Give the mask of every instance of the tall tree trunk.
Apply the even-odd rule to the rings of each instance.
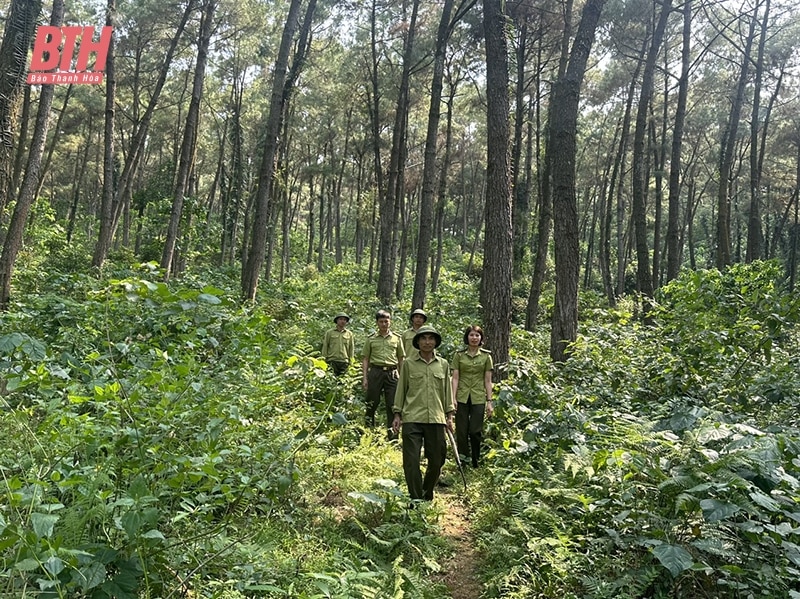
[[[299,24],[299,18],[301,0],[292,0],[286,21],[273,73],[273,86],[262,151],[262,156],[255,199],[255,212],[250,243],[242,278],[242,289],[243,297],[251,301],[255,299],[260,273],[266,257],[267,238],[270,220],[270,201],[279,133],[288,96],[285,85],[289,79],[288,74],[289,56]],[[311,21],[309,12],[303,24],[303,34],[307,35],[306,27],[310,29]],[[297,52],[306,52],[305,44],[301,44]]]
[[[51,163],[52,159],[58,139],[58,135],[54,135],[46,151],[46,155],[42,166],[40,170],[39,182],[36,192],[37,198],[40,193],[44,183],[44,179]],[[58,117],[54,126],[54,131],[61,131],[62,124],[74,88],[73,84],[69,84],[66,91],[61,109],[58,113]]]
[[[381,147],[382,143],[381,132],[381,120],[380,103],[381,97],[379,81],[379,64],[377,38],[377,21],[378,5],[377,0],[372,0],[370,14],[370,32],[371,42],[370,55],[371,59],[370,68],[370,85],[367,91],[368,100],[367,105],[370,118],[371,140],[373,155],[373,165],[375,177],[375,188],[377,197],[372,207],[370,250],[369,273],[369,282],[373,281],[376,260],[379,259],[378,253],[383,249],[375,241],[378,227],[382,233],[384,226],[384,219],[392,219],[390,214],[380,215],[380,223],[376,223],[378,208],[382,208],[385,204],[386,188],[385,190]],[[387,286],[391,289],[391,280]],[[387,251],[391,244],[389,240]],[[392,223],[387,223],[387,227]]]
[[[514,96],[515,106],[514,131],[511,168],[512,172],[512,189],[513,199],[512,212],[513,234],[513,276],[518,277],[522,272],[522,267],[525,260],[528,244],[528,226],[530,207],[529,198],[530,194],[521,164],[522,159],[523,133],[525,129],[525,116],[528,111],[528,103],[525,98],[527,89],[526,78],[526,60],[528,49],[528,19],[524,17],[519,29],[516,64],[516,80]]]
[[[513,252],[511,180],[509,151],[510,133],[510,113],[508,89],[508,52],[502,0],[483,0],[487,75],[487,162],[486,177],[484,255],[481,289],[481,303],[484,310],[483,320],[486,327],[486,345],[494,354],[496,379],[504,377],[504,367],[508,361],[512,307],[512,270]]]
[[[673,128],[673,135],[671,149],[668,198],[667,249],[667,273],[666,280],[670,281],[677,277],[680,267],[680,227],[681,157],[684,125],[686,113],[691,56],[691,34],[692,0],[685,0],[683,7],[683,25],[682,32],[681,71],[678,88],[678,95]]]
[[[72,187],[72,200],[69,212],[65,238],[68,244],[71,243],[77,217],[78,207],[82,189],[84,184],[84,178],[88,161],[89,151],[92,145],[89,141],[92,137],[92,119],[90,115],[85,130],[87,134],[87,142],[84,146],[82,156],[80,160],[76,162]]]
[[[241,210],[242,198],[245,194],[244,153],[243,148],[243,131],[241,122],[244,79],[243,75],[234,82],[232,105],[231,148],[231,179],[228,193],[229,197],[225,218],[224,236],[225,242],[224,246],[225,250],[223,260],[227,264],[233,264],[235,254],[237,234]]]
[[[33,104],[31,100],[33,85],[26,85],[23,93],[22,108],[20,116],[18,120],[20,124],[18,138],[19,142],[13,152],[14,158],[13,172],[9,188],[11,190],[11,197],[18,189],[24,163],[27,156],[25,141],[29,139],[29,135],[30,111]],[[0,196],[0,221],[3,220],[2,198]],[[0,241],[2,241],[2,237],[0,233]]]
[[[453,107],[459,80],[458,76],[450,79],[450,85],[448,95],[444,152],[440,170],[440,175],[437,196],[436,219],[436,236],[437,242],[436,255],[431,274],[431,291],[437,291],[440,275],[444,249],[444,231],[445,209],[447,201],[448,177],[451,163],[453,132]]]
[[[747,233],[747,244],[745,261],[749,263],[762,257],[763,236],[761,214],[761,169],[759,136],[761,103],[760,101],[763,76],[765,47],[768,33],[768,24],[770,9],[770,0],[765,0],[764,14],[762,18],[760,35],[755,66],[753,100],[750,133],[750,202],[748,214]],[[765,121],[763,127],[767,126]]]
[[[16,258],[22,245],[23,235],[30,209],[35,200],[39,184],[41,162],[46,143],[50,111],[54,95],[54,85],[42,85],[29,155],[20,191],[3,245],[2,255],[0,255],[0,310],[6,311],[10,299],[11,279]],[[54,0],[50,22],[51,26],[58,27],[62,26],[65,9],[63,0]]]
[[[201,102],[210,42],[214,27],[214,15],[217,5],[217,0],[204,0],[203,12],[201,20],[197,59],[192,88],[191,98],[187,114],[174,190],[172,208],[160,265],[165,280],[169,279],[172,271],[185,198],[188,188],[189,175],[194,163]]]
[[[756,1],[750,20],[749,30],[742,56],[742,64],[728,120],[721,138],[720,160],[718,173],[719,181],[717,197],[717,233],[716,266],[720,271],[731,264],[731,245],[730,232],[731,222],[730,189],[736,142],[746,87],[748,82],[752,47],[755,36],[758,9],[761,3]]]
[[[383,197],[380,213],[380,261],[376,296],[385,304],[391,301],[397,262],[398,238],[397,223],[404,190],[404,174],[407,149],[407,136],[408,114],[410,105],[409,90],[418,12],[420,0],[412,0],[412,11],[404,41],[403,62],[394,123],[386,193]]]
[[[129,202],[132,192],[133,181],[142,157],[154,112],[167,78],[176,49],[188,21],[196,6],[197,0],[188,0],[181,21],[172,38],[163,62],[149,102],[141,119],[135,124],[123,169],[118,181],[115,181],[113,166],[104,165],[104,187],[100,218],[100,229],[92,260],[92,267],[101,268],[109,252],[123,208]],[[106,67],[106,118],[113,118],[113,110],[109,113],[109,104],[113,108],[116,85],[114,74],[108,72],[110,63],[114,61],[114,41],[112,36]],[[107,24],[113,20],[116,9],[115,0],[108,0]],[[112,197],[106,197],[107,187],[113,190]],[[107,80],[113,80],[113,84]]]
[[[653,177],[655,182],[653,235],[652,286],[655,291],[661,286],[662,272],[662,229],[664,194],[664,178],[666,155],[666,144],[668,125],[669,103],[668,82],[665,80],[660,132],[656,133],[655,120],[655,115],[651,114],[650,134],[652,139],[652,149],[654,169]],[[668,58],[665,51],[665,60]]]
[[[671,9],[671,0],[665,0],[662,5],[660,15],[652,37],[643,72],[635,123],[632,159],[633,180],[632,197],[632,205],[637,263],[637,287],[644,297],[643,308],[646,316],[650,307],[648,299],[653,297],[653,285],[650,267],[650,259],[647,226],[646,208],[648,157],[646,150],[646,142],[651,101],[653,92],[655,67],[667,22]]]
[[[436,159],[439,128],[441,113],[441,103],[447,44],[451,28],[450,19],[455,0],[445,0],[442,10],[437,35],[434,58],[429,114],[426,134],[419,216],[419,228],[415,276],[412,297],[412,308],[423,308],[425,304],[428,270],[432,236],[434,201],[436,182]],[[445,177],[446,173],[442,171],[441,176]]]
[[[532,278],[526,309],[526,330],[533,330],[537,323],[540,299],[545,279],[552,219],[553,202],[552,196],[552,133],[553,103],[548,111],[547,120],[547,129],[545,135],[545,157],[540,179],[539,199],[537,229],[537,245]],[[566,0],[563,5],[563,13],[564,25],[562,35],[560,39],[560,53],[557,80],[562,79],[566,72],[569,60],[569,44],[572,33],[572,18],[573,0]]]
[[[12,0],[6,20],[2,42],[0,46],[0,128],[0,221],[15,192],[12,186],[16,141],[15,136],[18,120],[18,113],[26,84],[26,74],[28,51],[32,43],[36,21],[42,6],[41,0]]]
[[[551,123],[553,198],[556,290],[551,332],[550,353],[551,359],[558,362],[566,361],[568,354],[568,345],[577,339],[579,260],[578,221],[575,182],[576,139],[580,91],[595,33],[605,0],[588,0],[582,11],[580,22],[572,48],[566,73],[554,85],[551,100],[552,119]]]

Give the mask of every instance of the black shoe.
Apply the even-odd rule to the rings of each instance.
[[[477,459],[473,459],[471,463],[472,467],[474,468],[478,468],[479,466],[478,460]]]

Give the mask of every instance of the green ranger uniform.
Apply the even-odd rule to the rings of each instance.
[[[391,432],[392,413],[391,408],[397,384],[397,368],[405,355],[401,337],[389,330],[386,336],[382,336],[377,332],[371,334],[366,340],[363,351],[363,360],[367,368],[366,376],[367,380],[365,424],[369,427],[375,427],[375,414],[382,395],[384,396],[384,403],[388,433],[390,439],[394,438]]]
[[[406,482],[411,498],[431,500],[446,457],[446,444],[445,429],[447,415],[455,411],[447,360],[433,353],[432,359],[427,363],[417,351],[417,355],[403,361],[392,410],[402,419],[403,465]],[[442,339],[433,327],[423,326],[417,332],[414,339],[414,346],[419,349],[417,342],[422,334],[434,334],[437,338],[437,347]],[[421,451],[423,446],[427,460],[427,468],[423,479],[420,468]]]
[[[472,356],[465,350],[456,352],[452,365],[453,371],[458,371],[458,380],[456,392],[457,408],[456,419],[456,440],[459,453],[467,457],[471,456],[473,466],[477,466],[480,453],[484,421],[485,407],[487,399],[484,382],[486,373],[493,371],[493,362],[490,351],[480,347],[476,355]]]
[[[354,336],[352,332],[346,329],[340,331],[338,328],[332,328],[325,333],[322,349],[322,355],[325,361],[330,364],[337,375],[343,374],[347,369],[354,357],[355,353]]]
[[[413,327],[403,332],[401,336],[404,349],[407,358],[411,358],[418,352],[413,346],[413,339],[417,332]]]
[[[406,356],[406,358],[413,358],[417,351],[413,344],[413,340],[419,328],[427,323],[427,315],[425,311],[418,308],[411,312],[409,319],[412,326],[401,334],[403,344]],[[414,328],[415,321],[415,317],[421,317],[422,321],[417,326],[417,328]]]

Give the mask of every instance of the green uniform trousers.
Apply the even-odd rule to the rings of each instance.
[[[397,369],[384,370],[380,368],[373,367],[369,367],[367,378],[365,426],[370,427],[375,427],[375,415],[381,400],[381,396],[383,396],[386,416],[386,422],[387,434],[390,440],[395,438],[391,430],[391,426],[393,418],[393,413],[392,409],[397,385]]]
[[[346,362],[336,361],[327,362],[336,376],[342,376],[346,374],[350,364]]]
[[[455,419],[456,441],[459,454],[467,458],[471,457],[472,465],[478,468],[481,449],[486,405],[484,403],[478,404],[473,404],[470,396],[466,403],[458,403]]]
[[[403,422],[402,427],[403,461],[403,468],[406,482],[411,499],[417,499],[432,500],[435,487],[440,477],[442,468],[446,458],[446,439],[445,424]],[[424,480],[421,471],[421,452],[423,445],[427,464]]]

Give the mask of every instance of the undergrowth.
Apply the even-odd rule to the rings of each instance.
[[[397,447],[362,425],[363,405],[358,366],[339,380],[319,357],[319,343],[333,313],[347,311],[359,339],[372,330],[375,303],[363,268],[345,264],[324,274],[308,268],[280,285],[264,283],[256,305],[240,305],[235,273],[203,273],[165,285],[154,266],[126,266],[99,279],[82,273],[25,275],[30,287],[0,319],[0,597],[171,598],[449,597],[438,576],[453,551],[438,527],[448,515],[444,500],[409,510]],[[798,301],[781,287],[777,266],[763,263],[717,271],[687,273],[661,290],[645,327],[629,298],[611,311],[590,293],[581,298],[581,335],[564,365],[553,365],[547,357],[548,332],[514,329],[508,378],[497,385],[497,413],[487,422],[486,467],[470,474],[467,497],[486,598],[800,597],[800,481]],[[448,272],[426,308],[445,339],[440,351],[450,358],[465,324],[479,320],[476,281]],[[402,329],[410,306],[403,299],[394,306],[396,329]]]

